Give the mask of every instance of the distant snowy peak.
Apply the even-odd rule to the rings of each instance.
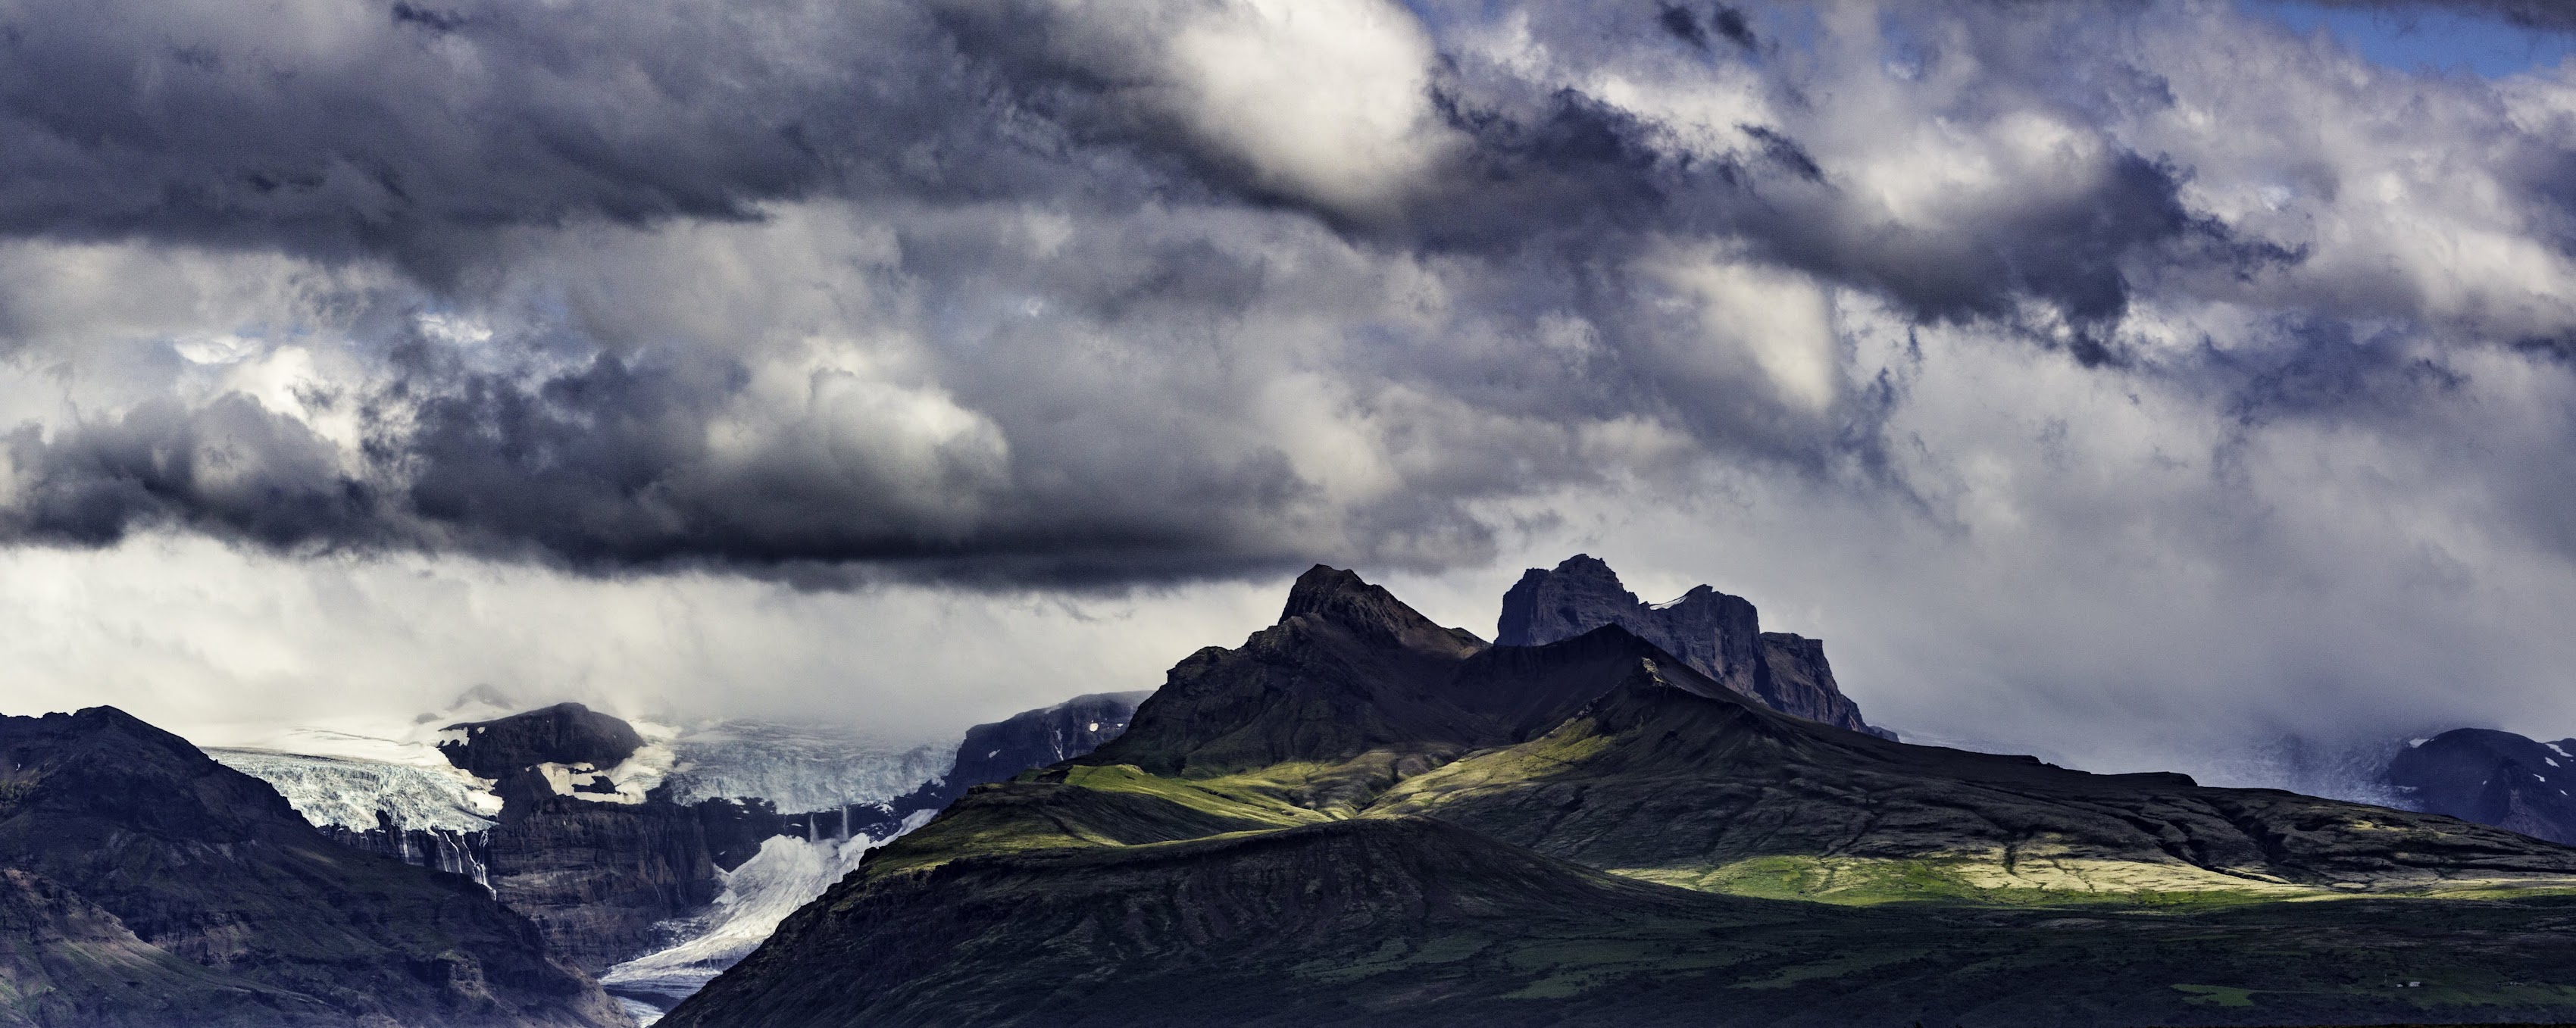
[[[2561,843],[2576,845],[2576,766],[2566,747],[2576,739],[2545,744],[2514,733],[2484,729],[2458,729],[2438,734],[2397,754],[2387,765],[2385,781],[2402,789],[2418,809],[2449,815]]]
[[[435,768],[375,760],[282,753],[269,750],[210,748],[204,752],[222,764],[265,781],[285,797],[291,806],[317,827],[339,827],[363,833],[383,827],[378,815],[398,830],[472,833],[489,829],[503,802],[490,791],[492,783],[451,767]]]

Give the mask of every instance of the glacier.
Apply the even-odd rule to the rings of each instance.
[[[790,914],[815,899],[857,867],[868,852],[927,822],[936,812],[920,810],[906,819],[897,831],[881,839],[861,834],[845,839],[803,839],[777,835],[764,841],[758,853],[724,876],[722,891],[707,911],[662,925],[673,941],[667,947],[614,966],[601,975],[600,982],[616,995],[668,1007],[678,1003],[755,950]]]
[[[372,760],[236,748],[209,748],[204,751],[219,763],[266,781],[314,826],[366,831],[380,828],[380,814],[397,829],[478,832],[491,828],[502,801],[490,792],[491,783],[458,770]]]
[[[853,727],[795,725],[736,719],[684,730],[670,743],[676,760],[666,777],[673,801],[688,804],[712,798],[764,798],[782,812],[825,811],[884,803],[942,778],[952,769],[955,743],[889,739]]]
[[[357,758],[287,753],[261,749],[209,747],[203,750],[219,763],[267,782],[306,820],[340,843],[418,865],[465,876],[490,889],[486,836],[503,804],[488,782],[455,768]]]

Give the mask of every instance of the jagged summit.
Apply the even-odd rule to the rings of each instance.
[[[1482,639],[1464,630],[1440,626],[1378,586],[1365,581],[1353,571],[1317,564],[1294,581],[1280,619],[1282,624],[1301,617],[1328,622],[1355,632],[1440,647],[1484,646]]]
[[[1573,688],[1516,648],[1507,653],[1462,630],[1442,627],[1353,572],[1319,566],[1298,578],[1278,624],[1254,634],[1240,650],[1204,649],[1171,670],[1165,686],[1144,703],[1126,734],[1085,760],[1102,763],[1130,763],[1164,772],[1215,772],[1296,760],[1338,762],[1376,751],[1408,750],[1435,758],[1471,747],[1511,741],[1541,712],[1558,713],[1591,697],[1547,690]],[[1623,630],[1630,662],[1662,654]]]
[[[1614,623],[1659,646],[1731,690],[1781,712],[1892,739],[1894,734],[1867,724],[1854,703],[1840,693],[1819,641],[1792,634],[1763,632],[1753,603],[1700,584],[1670,603],[1648,604],[1629,591],[1605,561],[1578,553],[1551,570],[1529,569],[1504,597],[1496,639],[1501,646],[1529,646],[1559,641]]]

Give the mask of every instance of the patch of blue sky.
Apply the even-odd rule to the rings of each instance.
[[[2323,30],[2364,58],[2382,66],[2411,73],[2470,74],[2492,79],[2556,66],[2576,52],[2576,33],[2519,24],[2482,10],[2423,4],[2361,5],[2265,0],[2245,0],[2246,10],[2279,20],[2304,36]]]

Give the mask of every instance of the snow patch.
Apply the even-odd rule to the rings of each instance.
[[[2572,759],[2576,759],[2576,754],[2571,754],[2558,743],[2553,742],[2543,744],[2550,749],[2556,752],[2562,757],[2568,757]]]
[[[2414,738],[2409,740],[2407,744],[2409,748],[2419,748],[2424,744],[2430,740],[2427,738]]]

